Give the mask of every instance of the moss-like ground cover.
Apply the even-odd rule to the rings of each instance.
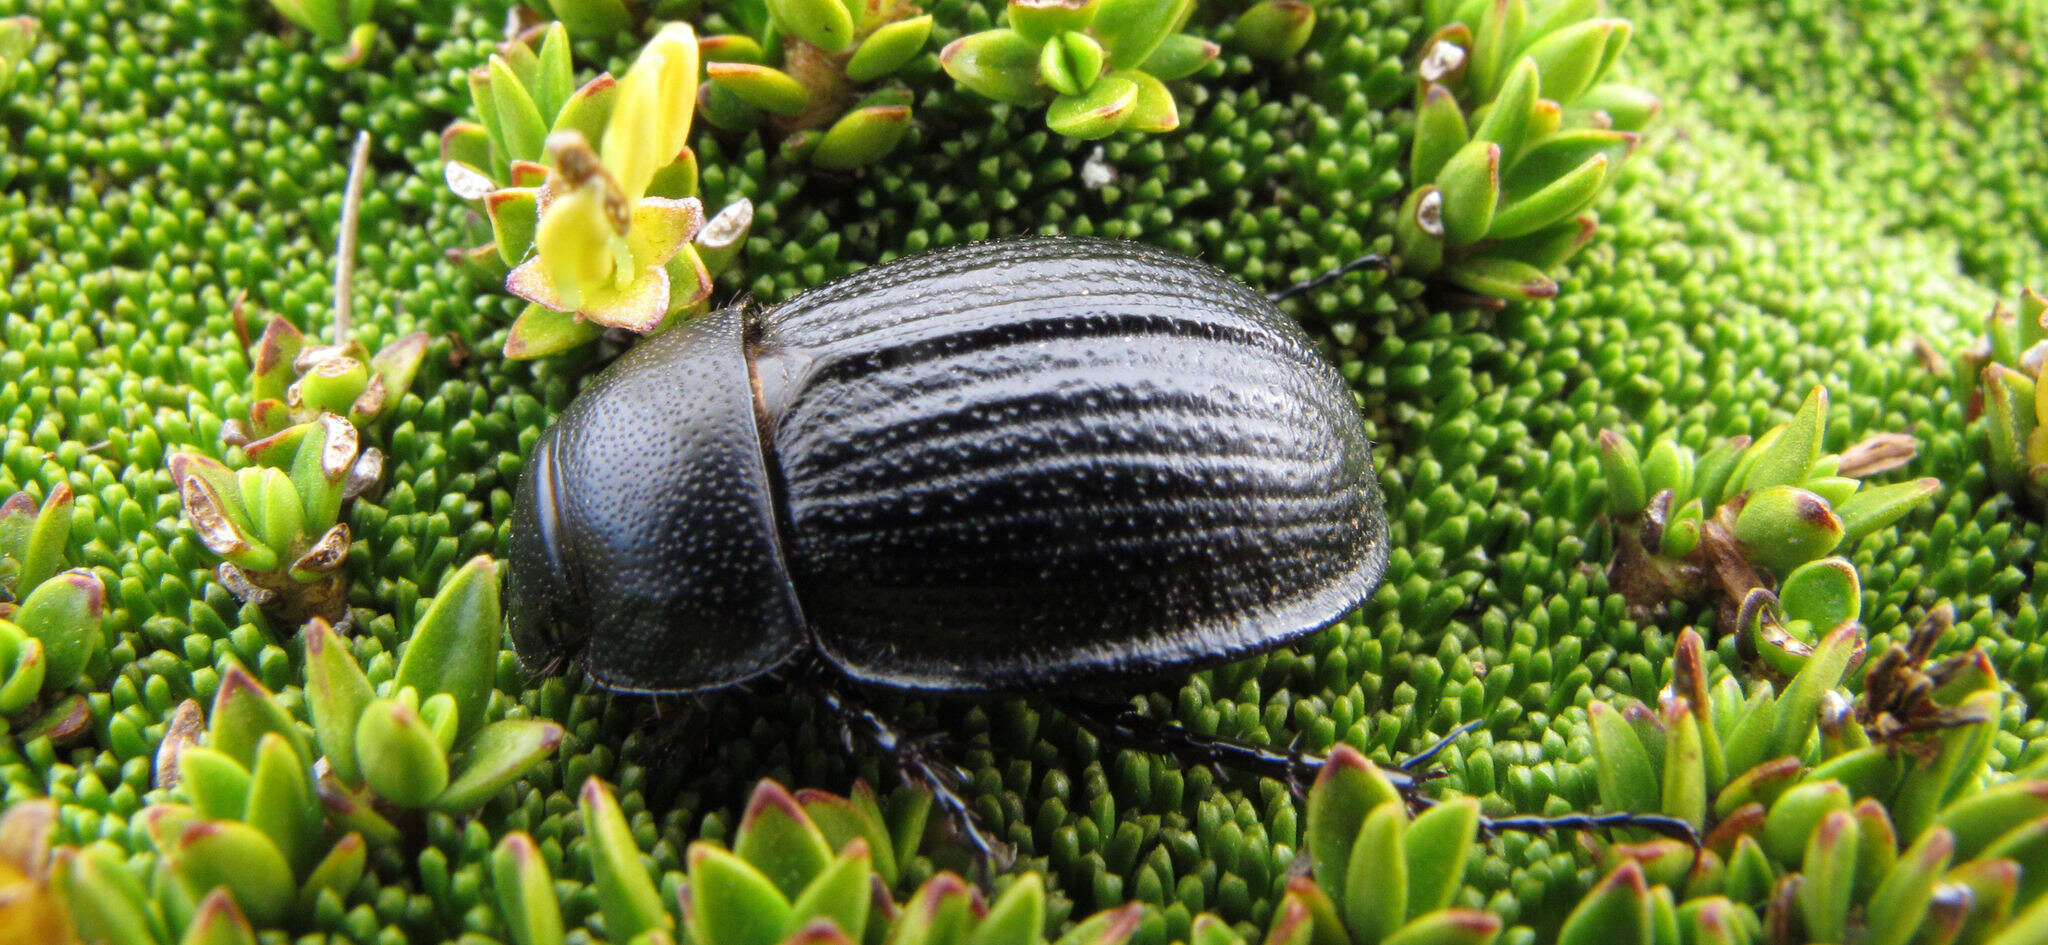
[[[1961,625],[1945,648],[1981,644],[2022,700],[2009,700],[1992,767],[2016,772],[2048,754],[2033,707],[2048,703],[2043,529],[1988,480],[1963,393],[1914,356],[1916,336],[1953,355],[1994,300],[2048,280],[2047,13],[2036,3],[1668,3],[1622,0],[1638,29],[1625,68],[1667,106],[1602,212],[1600,236],[1565,271],[1559,298],[1491,313],[1430,307],[1415,284],[1361,277],[1290,305],[1358,386],[1379,451],[1396,548],[1385,586],[1361,613],[1297,649],[1217,670],[1150,697],[1151,710],[1208,731],[1322,752],[1341,740],[1390,761],[1471,719],[1484,725],[1444,754],[1448,789],[1484,796],[1496,813],[1596,807],[1586,705],[1621,695],[1654,702],[1680,628],[1713,625],[1705,608],[1638,623],[1608,588],[1597,431],[1694,445],[1780,423],[1816,383],[1835,393],[1830,449],[1879,430],[1911,430],[1921,454],[1902,474],[1943,480],[1932,506],[1853,547],[1874,651],[1946,599]],[[118,640],[90,736],[68,747],[0,740],[5,799],[57,798],[62,843],[105,837],[139,851],[154,748],[180,699],[210,700],[230,659],[295,703],[299,642],[219,586],[210,556],[182,523],[166,460],[179,447],[214,453],[221,421],[247,413],[247,367],[234,301],[324,327],[348,141],[363,128],[375,141],[355,283],[357,335],[372,348],[415,329],[434,335],[418,380],[382,423],[387,486],[350,512],[356,656],[368,666],[404,640],[445,575],[474,554],[501,554],[522,455],[606,350],[515,364],[496,355],[519,304],[445,255],[475,235],[440,175],[438,131],[470,108],[461,79],[500,39],[506,6],[398,0],[366,68],[336,73],[264,4],[222,0],[14,2],[0,10],[40,17],[43,35],[5,101],[0,168],[0,495],[67,484],[79,495],[73,561],[103,576]],[[1140,239],[1197,254],[1256,285],[1274,286],[1389,244],[1411,121],[1409,68],[1421,22],[1402,0],[1334,0],[1304,55],[1276,66],[1230,52],[1186,87],[1182,131],[1103,143],[1114,183],[1085,187],[1080,173],[1097,146],[1047,134],[1034,110],[994,105],[952,88],[929,55],[908,66],[918,122],[898,152],[859,177],[805,178],[754,146],[697,136],[707,205],[745,195],[760,210],[744,260],[718,291],[770,301],[893,255],[987,236],[1046,231]],[[557,852],[572,925],[596,910],[575,805],[577,786],[594,774],[614,783],[640,843],[669,871],[690,839],[725,836],[756,778],[842,790],[857,776],[894,783],[874,758],[847,760],[803,704],[769,693],[649,707],[524,677],[503,653],[498,697],[567,727],[559,758],[469,817],[428,816],[415,848],[381,848],[345,908],[307,923],[344,941],[427,942],[496,933],[483,860],[504,833],[521,828]],[[1134,898],[1157,904],[1143,937],[1167,942],[1200,910],[1264,925],[1302,839],[1298,807],[1279,783],[1218,785],[1160,759],[1108,754],[1058,714],[1011,703],[906,707],[977,742],[970,797],[994,831],[1042,866],[1078,915]],[[1595,876],[1572,839],[1505,838],[1469,874],[1468,900],[1547,935]],[[993,26],[999,6],[944,0],[932,4],[938,41]],[[622,69],[636,43],[579,42],[579,59]]]

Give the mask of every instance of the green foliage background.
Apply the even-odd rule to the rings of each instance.
[[[1607,589],[1594,433],[1675,434],[1692,446],[1780,421],[1817,382],[1837,395],[1830,448],[1880,429],[1911,429],[1923,453],[1904,474],[1943,479],[1934,507],[1855,548],[1872,634],[1893,637],[1945,598],[1964,626],[1949,645],[1983,644],[2026,704],[2011,704],[1995,765],[2010,770],[2048,754],[2030,707],[2048,704],[2043,530],[1986,482],[1963,397],[1914,357],[1913,337],[1952,354],[1996,297],[2048,281],[2047,8],[2030,0],[1931,5],[1909,0],[1737,2],[1620,0],[1638,36],[1623,66],[1668,103],[1555,301],[1492,314],[1429,308],[1412,285],[1358,279],[1294,305],[1362,393],[1390,501],[1396,551],[1386,584],[1363,613],[1302,646],[1148,694],[1151,710],[1209,731],[1320,750],[1341,739],[1395,759],[1469,718],[1486,724],[1446,754],[1450,788],[1488,795],[1497,812],[1584,808],[1595,801],[1584,705],[1617,694],[1653,699],[1677,629],[1713,619],[1696,611],[1641,625]],[[325,326],[347,142],[360,127],[376,137],[355,288],[360,336],[371,348],[416,327],[437,335],[419,380],[384,425],[388,486],[351,513],[359,658],[394,650],[445,572],[474,553],[500,553],[521,456],[600,356],[512,365],[495,356],[516,304],[443,256],[471,239],[466,210],[441,184],[436,133],[469,106],[459,79],[502,33],[505,4],[396,0],[368,68],[331,73],[313,43],[254,0],[4,0],[0,11],[41,17],[44,36],[0,112],[0,494],[68,480],[81,497],[74,559],[109,579],[119,677],[96,700],[97,732],[83,747],[0,749],[6,800],[49,794],[64,801],[62,839],[149,844],[127,821],[149,790],[149,757],[177,700],[210,697],[225,659],[239,659],[274,689],[296,679],[297,641],[225,593],[179,516],[164,460],[175,446],[216,452],[220,422],[248,408],[231,300]],[[1183,249],[1267,287],[1387,245],[1408,133],[1406,61],[1420,24],[1403,0],[1331,0],[1307,54],[1275,67],[1231,53],[1187,83],[1182,132],[1103,145],[1117,182],[1092,191],[1078,177],[1094,146],[1047,135],[1038,118],[955,91],[929,56],[909,69],[920,125],[895,156],[860,179],[804,177],[776,166],[755,142],[699,139],[708,203],[748,195],[761,209],[737,291],[767,301],[893,255],[974,238],[1031,231],[1109,234]],[[469,820],[430,818],[419,850],[381,850],[345,914],[315,916],[307,928],[355,941],[441,941],[469,929],[493,934],[480,855],[508,829],[531,830],[568,882],[587,880],[572,789],[590,773],[609,778],[665,869],[691,837],[722,834],[757,776],[842,790],[854,775],[889,780],[873,759],[846,760],[801,703],[767,693],[661,706],[594,696],[558,679],[530,685],[505,656],[500,690],[571,728],[561,759]],[[904,707],[970,737],[974,801],[998,832],[1038,859],[1079,911],[1136,897],[1167,904],[1146,935],[1163,942],[1197,909],[1263,922],[1295,851],[1300,814],[1280,784],[1228,785],[1153,758],[1106,756],[1057,713],[1014,703]],[[1496,840],[1467,897],[1538,929],[1553,925],[1592,877],[1572,840]],[[939,42],[991,25],[1000,5],[938,0]],[[579,42],[579,60],[621,66],[635,39]],[[569,900],[573,920],[595,908],[586,888]]]

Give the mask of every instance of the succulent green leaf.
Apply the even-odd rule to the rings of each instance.
[[[1820,457],[1830,398],[1825,388],[1815,387],[1789,422],[1750,448],[1755,457],[1741,485],[1742,490],[1754,491],[1782,485],[1797,485],[1805,480]]]
[[[60,681],[67,686],[77,683],[106,647],[102,618],[106,610],[105,590],[99,578],[88,569],[71,569],[44,581],[30,590],[9,619],[21,631],[39,642],[42,652],[45,679]]]
[[[1861,586],[1855,567],[1848,561],[1838,556],[1806,563],[1793,570],[1781,585],[1779,598],[1787,613],[1796,619],[1808,621],[1820,628],[1831,628],[1857,618],[1861,608]]]
[[[494,242],[500,257],[509,265],[517,265],[525,259],[532,247],[538,220],[537,188],[501,188],[483,196],[484,207],[491,223]]]
[[[1077,923],[1058,939],[1053,945],[1123,945],[1137,932],[1144,915],[1144,909],[1141,904],[1133,902],[1118,908],[1104,910]],[[906,942],[893,942],[889,945],[910,945]]]
[[[873,82],[892,74],[921,52],[929,38],[934,18],[927,14],[895,21],[881,26],[862,41],[845,66],[845,75],[856,83]]]
[[[1833,942],[1845,940],[1855,878],[1857,830],[1855,817],[1848,810],[1833,810],[1823,817],[1807,841],[1802,862],[1803,880],[1797,892],[1797,899],[1805,930],[1818,941]]]
[[[1212,914],[1204,913],[1195,917],[1188,936],[1188,945],[1250,945],[1245,940],[1237,935],[1227,923]]]
[[[305,636],[305,695],[320,753],[327,760],[331,774],[345,785],[359,786],[363,781],[353,739],[362,713],[374,696],[370,683],[350,653],[343,638],[324,621],[316,618],[309,623]]]
[[[1237,18],[1231,36],[1234,45],[1255,57],[1271,60],[1289,59],[1300,53],[1310,40],[1316,23],[1315,8],[1302,0],[1260,0]]]
[[[1751,560],[1778,574],[1786,574],[1798,566],[1826,555],[1840,544],[1844,529],[1841,521],[1823,499],[1809,491],[1792,486],[1778,485],[1752,491],[1736,518],[1733,533]]]
[[[1447,800],[1418,814],[1407,827],[1403,838],[1408,878],[1408,896],[1405,917],[1412,920],[1448,907],[1463,883],[1467,860],[1474,850],[1481,813],[1477,798],[1460,797]]]
[[[1316,931],[1313,919],[1304,905],[1291,890],[1289,895],[1283,898],[1276,909],[1274,918],[1263,941],[1263,945],[1311,945],[1311,938]]]
[[[1171,92],[1158,78],[1138,70],[1125,70],[1111,75],[1127,78],[1138,87],[1137,101],[1125,128],[1129,130],[1150,133],[1163,133],[1175,130],[1180,126],[1178,107]]]
[[[1558,132],[1533,143],[1508,169],[1504,176],[1504,193],[1508,201],[1519,200],[1547,187],[1585,165],[1588,160],[1599,155],[1607,156],[1609,173],[1631,154],[1641,139],[1633,133],[1597,128],[1575,128]]]
[[[297,909],[302,912],[313,909],[322,892],[342,896],[354,889],[362,877],[367,865],[368,849],[362,834],[348,833],[335,843],[308,872],[297,893]]]
[[[1540,38],[1529,46],[1524,53],[1539,69],[1545,96],[1568,106],[1590,87],[1611,60],[1607,57],[1609,41],[1614,38],[1620,21],[1611,19],[1589,19],[1568,26]]]
[[[1452,283],[1475,293],[1510,300],[1527,300],[1551,298],[1557,294],[1557,284],[1533,266],[1522,260],[1488,256],[1461,261],[1444,269],[1444,277]]]
[[[416,626],[400,660],[392,685],[397,688],[413,687],[423,694],[446,693],[455,699],[459,721],[458,742],[482,726],[493,688],[502,632],[498,566],[488,555],[470,559],[446,579]]]
[[[290,865],[268,836],[251,826],[233,821],[203,821],[186,826],[166,855],[168,864],[184,885],[195,896],[218,887],[226,888],[249,919],[260,925],[277,925],[285,916],[294,898],[295,885]]]
[[[1668,735],[1664,755],[1659,809],[1663,814],[1689,822],[1697,828],[1705,826],[1708,812],[1708,775],[1702,733],[1703,724],[1688,704],[1674,701],[1664,712],[1664,722]]]
[[[39,694],[46,677],[46,661],[41,642],[29,636],[13,623],[0,619],[0,715],[9,715],[18,712],[32,704]]]
[[[491,103],[508,158],[512,160],[538,161],[542,156],[549,123],[544,120],[532,97],[501,56],[493,56],[488,63]]]
[[[539,114],[548,120],[556,117],[575,87],[567,29],[559,21],[545,28],[537,55],[534,79],[530,91]]]
[[[1447,908],[1419,916],[1384,939],[1381,945],[1489,945],[1499,937],[1503,921],[1497,916],[1477,909]]]
[[[857,941],[866,934],[875,881],[870,850],[865,840],[855,839],[793,896],[790,909],[791,932],[820,918],[828,921]],[[781,864],[769,864],[772,869]]]
[[[1193,75],[1218,57],[1222,48],[1215,43],[1187,33],[1178,33],[1167,36],[1136,70],[1149,75],[1162,82],[1170,82]]]
[[[1339,904],[1346,926],[1355,937],[1368,941],[1381,941],[1406,921],[1409,892],[1407,857],[1403,842],[1408,820],[1404,806],[1398,803],[1384,803],[1368,813],[1354,841],[1347,864],[1342,897]]]
[[[180,940],[180,945],[255,945],[255,933],[226,889],[215,889],[201,901],[191,923]]]
[[[841,52],[853,41],[856,25],[848,8],[837,0],[766,0],[768,9],[779,28],[829,53]]]
[[[62,566],[66,544],[70,538],[73,519],[74,497],[69,486],[60,482],[51,488],[40,506],[32,506],[25,492],[10,499],[0,514],[0,556],[14,559],[14,592],[18,596],[50,579]]]
[[[395,805],[412,808],[428,806],[449,784],[449,763],[435,736],[414,707],[394,699],[378,699],[367,705],[361,715],[355,735],[356,747],[365,782],[374,793]]]
[[[1813,656],[1788,685],[1773,710],[1775,717],[1771,739],[1765,753],[1769,757],[1802,755],[1818,724],[1817,715],[1825,694],[1836,687],[1863,648],[1858,626],[1846,623],[1829,630],[1815,648]]]
[[[833,861],[833,854],[822,832],[792,795],[773,780],[765,779],[757,784],[746,808],[732,846],[732,852],[769,877],[786,899],[793,899]]]
[[[1923,478],[1864,489],[1835,505],[1834,511],[1842,523],[1844,542],[1854,542],[1878,530],[1892,525],[1916,508],[1923,506],[1942,485],[1938,479]]]
[[[1114,74],[1101,78],[1083,95],[1061,95],[1055,98],[1046,113],[1047,126],[1055,132],[1083,140],[1105,137],[1123,128],[1134,116],[1138,98],[1138,85],[1128,78]]]
[[[1583,898],[1566,919],[1558,934],[1558,945],[1653,945],[1650,895],[1640,865],[1629,859],[1604,878]]]
[[[913,110],[907,105],[879,105],[853,109],[837,120],[819,140],[809,159],[813,165],[824,168],[850,170],[870,165],[894,151],[910,128]]]
[[[692,843],[688,852],[691,904],[689,934],[698,945],[776,945],[792,925],[791,906],[767,876],[734,854],[709,843]],[[650,917],[643,915],[628,927],[654,927]],[[651,884],[644,891],[652,908],[660,909]],[[611,911],[606,910],[607,926],[612,925]],[[640,870],[640,879],[645,883],[645,871]]]
[[[1006,17],[1010,27],[1034,44],[1045,44],[1064,32],[1077,32],[1087,30],[1093,23],[1101,4],[1101,0],[1010,0],[1006,7]]]
[[[1488,236],[1497,239],[1510,239],[1527,235],[1576,215],[1588,206],[1599,196],[1608,174],[1608,157],[1597,153],[1577,168],[1530,195],[1508,203],[1493,217]]]
[[[1452,247],[1468,246],[1485,236],[1491,224],[1500,196],[1499,170],[1501,151],[1498,144],[1476,137],[1456,152],[1445,164],[1435,183],[1442,194],[1442,221],[1445,241]]]
[[[531,360],[563,352],[595,340],[604,332],[603,326],[567,313],[554,311],[535,302],[525,307],[512,326],[503,350],[504,356],[510,360]]]
[[[1045,100],[1049,92],[1038,80],[1037,71],[1041,45],[1032,43],[1021,34],[1012,29],[996,29],[970,34],[948,44],[940,53],[940,62],[945,71],[963,86],[988,98],[1014,105],[1034,105]]]
[[[1820,781],[1796,785],[1783,793],[1770,805],[1761,835],[1764,848],[1774,860],[1781,862],[1798,862],[1802,857],[1808,842],[1823,819],[1832,813],[1849,811],[1852,800],[1846,788],[1838,782]]]
[[[1646,812],[1658,809],[1661,782],[1640,737],[1617,710],[1605,703],[1595,702],[1587,708],[1592,731],[1596,780],[1604,807],[1615,810]]]
[[[1924,833],[1896,862],[1867,900],[1868,945],[1905,945],[1920,926],[1954,851],[1953,835],[1944,829],[1936,828]]]
[[[1424,102],[1417,111],[1410,156],[1410,179],[1418,182],[1435,181],[1450,158],[1466,145],[1470,138],[1462,109],[1448,89],[1434,84],[1425,95]]]
[[[1473,130],[1473,140],[1490,141],[1499,146],[1499,166],[1512,167],[1523,152],[1537,108],[1539,96],[1539,81],[1535,62],[1524,57],[1509,70],[1499,93],[1487,108],[1484,116]]]
[[[577,88],[564,103],[549,126],[549,132],[573,131],[582,134],[586,141],[600,141],[608,124],[617,94],[617,82],[608,74],[602,74]]]
[[[459,812],[473,810],[536,765],[546,760],[559,746],[564,736],[562,727],[553,721],[533,719],[508,719],[493,723],[478,731],[463,748],[459,766],[448,785],[433,802],[433,806],[446,811]]]
[[[1325,760],[1308,795],[1305,829],[1312,873],[1318,882],[1335,887],[1348,875],[1352,848],[1368,813],[1384,804],[1402,802],[1399,794],[1379,769],[1349,745],[1339,744]]]
[[[672,931],[675,923],[655,888],[646,861],[611,790],[594,776],[584,783],[579,801],[585,837],[590,846],[591,872],[607,934],[617,940],[627,940],[650,930]],[[692,936],[701,945],[742,941],[711,934],[708,938],[697,933],[700,927],[711,933],[728,912],[706,912],[707,897],[726,897],[726,886],[737,881],[727,879],[726,860],[744,872],[752,869],[724,850],[715,851],[721,859],[715,873],[699,874],[699,862],[704,845],[696,844],[690,850],[691,893],[699,909],[696,914],[698,925],[692,927]],[[753,873],[775,898],[766,901],[781,907],[776,914],[759,918],[779,931],[787,907],[774,892],[772,885],[757,872]],[[713,903],[723,909],[730,908],[722,903]]]
[[[210,715],[205,744],[223,753],[246,768],[254,766],[257,747],[264,735],[273,732],[284,736],[303,759],[315,757],[298,725],[273,695],[235,662],[223,672]]]
[[[545,860],[529,835],[516,830],[501,841],[490,856],[490,871],[497,905],[515,945],[563,945],[564,926],[552,880]]]
[[[1482,102],[1492,100],[1499,89],[1508,69],[1512,52],[1518,48],[1527,22],[1528,12],[1525,0],[1488,0],[1480,13],[1472,47],[1472,61],[1468,67],[1467,78]]]
[[[1866,795],[1851,810],[1856,819],[1858,843],[1856,855],[1856,871],[1853,898],[1858,901],[1867,901],[1882,879],[1890,875],[1899,858],[1900,840],[1884,804]],[[1903,766],[1894,764],[1895,771]]]
[[[1091,32],[1104,46],[1111,69],[1135,69],[1146,61],[1168,36],[1177,32],[1194,0],[1099,0]]]
[[[700,37],[698,42],[700,58],[705,62],[739,62],[765,64],[769,62],[767,53],[761,44],[752,37],[740,34],[718,34]]]
[[[267,733],[258,744],[255,764],[249,775],[246,812],[243,819],[269,837],[297,875],[313,865],[324,830],[307,763],[280,734]]]
[[[1041,47],[1038,66],[1041,79],[1057,93],[1063,96],[1078,96],[1090,89],[1102,73],[1105,56],[1102,47],[1086,34],[1070,31],[1057,34]]]
[[[1037,945],[1042,942],[1045,920],[1045,892],[1042,877],[1036,873],[1023,873],[990,905],[987,915],[967,934],[964,945]]]
[[[1574,103],[1575,109],[1604,113],[1608,119],[1608,124],[1613,130],[1633,132],[1641,131],[1661,110],[1662,102],[1659,97],[1639,87],[1617,84],[1602,84],[1589,90]]]
[[[201,746],[189,746],[180,752],[178,757],[179,783],[183,792],[202,816],[215,819],[242,819],[248,807],[250,780],[249,771],[223,752]]]
[[[1427,275],[1438,270],[1442,263],[1445,251],[1442,221],[1442,195],[1434,184],[1417,187],[1404,202],[1396,218],[1396,244],[1402,271],[1418,275]]]
[[[88,941],[102,941],[112,945],[160,945],[150,914],[151,897],[128,865],[121,850],[108,841],[97,841],[79,849],[64,848],[57,851],[53,885],[65,898],[80,936]]]
[[[746,63],[710,62],[705,65],[708,79],[731,91],[743,101],[757,108],[783,115],[796,115],[810,105],[810,92],[788,73],[767,66]]]

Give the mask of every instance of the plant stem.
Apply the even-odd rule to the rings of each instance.
[[[345,345],[352,331],[352,286],[363,183],[369,157],[370,137],[367,131],[361,131],[353,146],[340,221],[333,282],[333,311],[334,345]]]

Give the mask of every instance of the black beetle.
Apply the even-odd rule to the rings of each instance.
[[[1275,300],[1380,260],[1375,256],[1265,297],[1207,264],[1139,243],[1037,237],[935,250],[874,267],[761,311],[734,305],[642,342],[599,375],[540,439],[519,489],[512,527],[510,594],[513,646],[530,667],[577,654],[600,687],[634,693],[703,693],[788,668],[804,669],[848,727],[894,751],[980,841],[941,769],[856,698],[847,681],[901,691],[953,694],[1054,693],[1187,671],[1277,648],[1326,627],[1358,606],[1381,580],[1388,531],[1366,432],[1351,390]],[[1128,744],[1295,780],[1314,760],[1193,735],[1135,713],[1078,713],[1086,725]]]

